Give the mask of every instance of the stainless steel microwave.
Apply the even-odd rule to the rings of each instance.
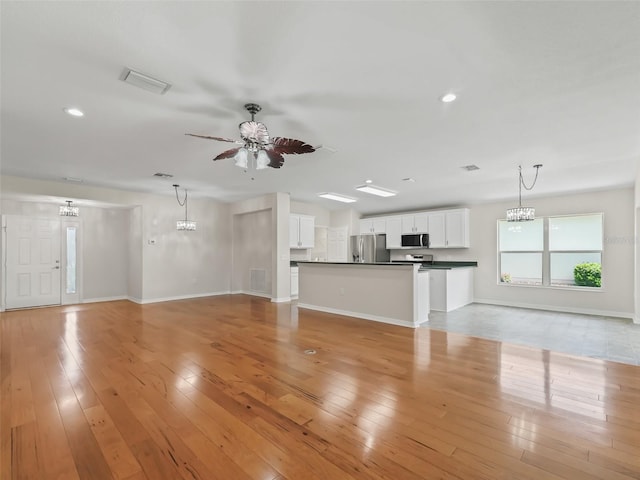
[[[418,248],[429,248],[429,233],[415,233],[413,234],[401,234],[401,247]]]

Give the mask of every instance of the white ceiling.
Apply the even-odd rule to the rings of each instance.
[[[207,196],[228,202],[276,191],[290,192],[292,199],[335,209],[345,205],[316,197],[327,190],[359,198],[354,209],[369,214],[517,198],[517,166],[522,163],[526,181],[532,181],[534,164],[544,163],[534,192],[525,192],[525,201],[536,196],[632,185],[640,152],[640,2],[69,2],[2,2],[1,7],[1,162],[1,174],[47,179],[82,178],[86,184],[173,195],[172,182],[188,188],[193,196]],[[230,160],[210,161],[232,145],[184,136],[189,133],[238,138],[237,124],[250,117],[242,106],[252,100],[264,108],[255,118],[266,123],[271,135],[294,138],[331,147],[312,154],[286,156],[284,168],[245,173]],[[165,95],[156,95],[118,80],[126,66],[173,84]],[[353,190],[366,179],[399,192],[397,197],[382,200]],[[69,105],[81,108],[87,116],[78,120],[62,112]],[[458,101],[445,105],[438,98],[450,90],[458,94]],[[175,178],[166,181],[152,177],[154,172],[170,172]],[[475,163],[481,169],[470,173],[459,167]]]

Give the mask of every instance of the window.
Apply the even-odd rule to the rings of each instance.
[[[66,232],[66,273],[66,294],[75,294],[77,290],[77,285],[76,274],[77,270],[76,265],[76,227],[67,227]]]
[[[584,215],[539,218],[531,222],[509,222],[502,220],[498,221],[499,282],[524,285],[576,287],[601,287],[601,273],[603,238],[603,214],[588,214]]]
[[[543,277],[542,267],[543,263],[544,240],[543,219],[537,219],[530,222],[515,222],[499,221],[500,276],[500,282],[534,285],[542,285]]]

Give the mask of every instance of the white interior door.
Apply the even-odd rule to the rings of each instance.
[[[53,305],[59,305],[61,301],[61,294],[60,281],[61,276],[60,263],[61,254],[60,245],[60,220],[10,215],[6,217],[6,309]]]

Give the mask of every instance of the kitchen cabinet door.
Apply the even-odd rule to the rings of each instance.
[[[314,248],[315,230],[315,217],[309,216],[300,216],[299,227],[299,238],[300,244],[299,248]]]
[[[429,213],[428,224],[428,228],[430,248],[446,248],[445,223],[446,216],[444,212],[435,212],[430,214]]]
[[[291,214],[290,217],[289,230],[290,248],[297,249],[305,249],[314,247],[315,231],[315,217],[306,215]]]
[[[376,218],[360,219],[360,234],[386,233],[386,217],[378,217],[380,218]]]
[[[389,249],[401,248],[402,220],[400,216],[395,216],[391,217],[388,217],[386,223],[386,248]]]
[[[414,215],[414,233],[427,233],[429,228],[428,224],[429,216],[427,213],[420,213]]]
[[[327,261],[332,262],[347,262],[349,253],[348,250],[348,227],[330,227],[328,230],[328,252]]]
[[[401,234],[410,234],[416,232],[414,223],[414,219],[415,215],[413,214],[406,215],[401,215]]]
[[[446,248],[467,248],[470,246],[469,233],[469,209],[459,209],[459,210],[446,211],[445,229],[446,243]]]

